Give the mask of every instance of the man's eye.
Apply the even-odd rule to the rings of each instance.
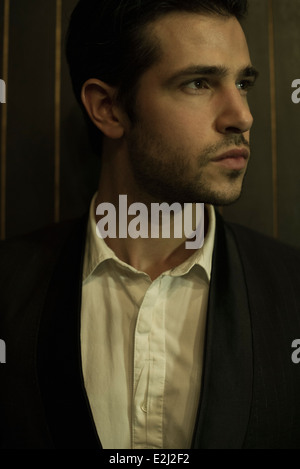
[[[196,79],[198,80],[194,80],[191,82],[185,83],[184,86],[186,88],[196,91],[209,88],[209,86],[206,80],[202,79]]]
[[[249,80],[242,80],[236,84],[237,88],[241,91],[247,92],[248,91],[254,86],[254,82]]]

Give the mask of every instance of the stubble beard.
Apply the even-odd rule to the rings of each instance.
[[[224,152],[230,147],[243,145],[249,148],[249,144],[242,134],[232,134],[225,137],[222,143],[208,146],[195,156],[197,163],[197,170],[192,173],[189,163],[190,159],[185,157],[186,149],[171,146],[161,135],[154,135],[144,129],[142,125],[138,123],[132,129],[128,141],[128,155],[133,176],[139,193],[150,200],[172,204],[176,202],[183,203],[204,203],[219,206],[229,205],[237,201],[241,196],[245,174],[245,170],[224,170],[224,176],[230,189],[222,190],[207,181],[207,167],[212,164],[211,159]]]

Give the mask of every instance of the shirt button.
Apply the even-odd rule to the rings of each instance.
[[[141,404],[141,410],[145,413],[147,413],[147,408],[146,403],[142,403],[144,404]]]

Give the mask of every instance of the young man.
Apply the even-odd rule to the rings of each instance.
[[[258,75],[251,62],[245,37],[239,22],[246,12],[246,1],[224,0],[165,1],[139,0],[81,0],[73,14],[68,35],[67,54],[75,92],[89,121],[93,141],[102,159],[99,189],[92,202],[88,219],[65,224],[1,246],[1,335],[7,345],[7,364],[1,368],[0,407],[1,448],[114,448],[118,449],[249,448],[300,448],[300,372],[292,361],[292,345],[300,325],[300,256],[298,252],[241,227],[225,224],[212,206],[232,203],[239,198],[250,157],[250,131],[253,120],[247,101],[247,94]],[[205,204],[204,245],[192,250],[186,248],[186,236],[132,237],[123,234],[131,223],[134,211],[125,217],[120,198],[126,194],[127,206],[138,203],[147,208],[151,230],[151,205],[159,203],[189,205],[194,216],[199,203]],[[98,237],[105,213],[102,206],[115,208],[118,236]]]

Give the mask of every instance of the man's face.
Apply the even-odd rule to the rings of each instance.
[[[245,36],[237,19],[218,16],[183,13],[174,13],[161,18],[149,26],[149,32],[158,39],[161,47],[161,58],[141,76],[136,98],[137,123],[130,127],[126,135],[128,146],[128,161],[138,187],[152,197],[167,202],[201,202],[219,205],[231,203],[239,198],[249,158],[249,132],[253,122],[247,101],[247,90],[255,80]]]

